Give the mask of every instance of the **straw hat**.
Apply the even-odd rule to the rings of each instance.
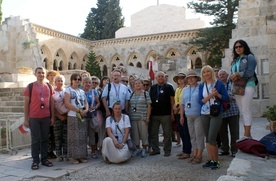
[[[199,80],[196,81],[200,81],[201,80],[200,76],[198,76],[196,71],[192,69],[188,71],[186,75],[186,79],[185,77],[186,81],[188,77],[195,77]]]
[[[187,76],[183,73],[178,73],[177,75],[173,77],[173,81],[176,83],[178,83],[178,78],[181,77],[185,78]]]

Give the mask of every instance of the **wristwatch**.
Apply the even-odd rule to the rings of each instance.
[[[126,144],[122,143],[123,146]]]

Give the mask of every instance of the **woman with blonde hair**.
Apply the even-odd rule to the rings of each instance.
[[[224,85],[221,81],[216,79],[215,73],[212,67],[206,64],[201,70],[201,78],[202,82],[199,87],[199,102],[201,105],[201,120],[202,126],[206,140],[206,144],[207,152],[209,159],[203,166],[203,168],[210,168],[213,170],[220,168],[220,164],[218,160],[218,148],[216,140],[217,135],[220,129],[222,121],[222,106],[219,100],[228,101],[229,97]],[[216,115],[212,115],[211,108],[217,106],[215,105],[219,105],[220,114]]]

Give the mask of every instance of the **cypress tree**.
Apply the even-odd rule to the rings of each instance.
[[[94,51],[92,51],[94,50],[90,51],[89,55],[88,60],[85,66],[85,70],[91,74],[89,75],[93,75],[99,77],[97,78],[101,78],[101,75],[99,63],[96,60],[96,56]]]

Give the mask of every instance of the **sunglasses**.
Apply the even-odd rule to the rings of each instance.
[[[76,78],[73,80],[77,81],[81,81],[81,79],[80,78]]]
[[[143,84],[143,86],[149,86],[149,84]]]
[[[242,48],[244,47],[240,45],[241,46],[235,46],[235,49]]]
[[[92,84],[98,84],[98,82],[92,82]]]
[[[127,83],[129,82],[125,80],[124,80],[121,81]]]

